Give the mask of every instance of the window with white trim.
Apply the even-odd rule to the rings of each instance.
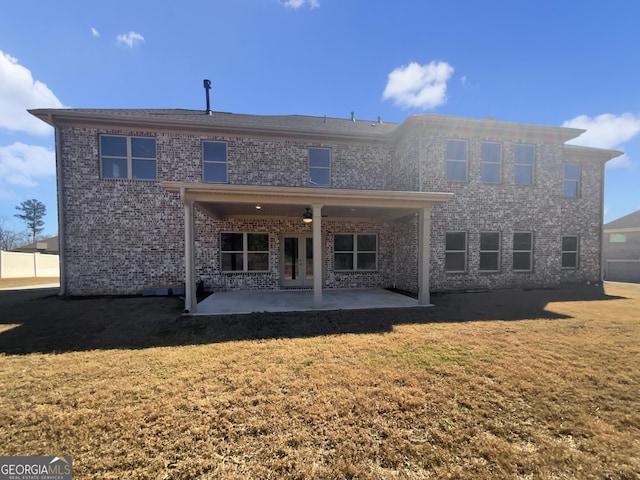
[[[564,163],[563,188],[563,196],[568,197],[578,197],[580,194],[580,163]]]
[[[532,271],[532,254],[533,250],[532,237],[532,232],[515,232],[513,235],[513,271]]]
[[[502,167],[502,146],[500,143],[490,142],[482,142],[481,145],[480,171],[482,183],[501,183]]]
[[[467,182],[467,166],[468,162],[467,147],[467,142],[464,140],[446,140],[446,177],[448,181]]]
[[[309,178],[309,185],[317,187],[328,187],[331,183],[331,150],[327,148],[314,148],[310,147],[308,150]]]
[[[227,172],[227,142],[203,141],[202,146],[203,176],[203,181],[209,183],[227,183],[228,179]]]
[[[334,234],[334,271],[369,271],[377,269],[377,234]]]
[[[535,157],[535,148],[533,145],[518,144],[513,145],[514,155],[514,184],[519,185],[533,185],[533,172]]]
[[[155,180],[157,176],[156,167],[156,139],[152,137],[141,137],[100,135],[100,150],[101,178],[118,179]]]
[[[480,232],[480,258],[479,271],[495,272],[500,270],[500,232]]]
[[[565,236],[562,236],[562,251],[561,264],[562,268],[567,269],[576,269],[578,266],[578,247],[579,245],[578,236],[574,235],[569,235]]]
[[[467,232],[447,232],[445,240],[445,272],[462,272],[466,271],[467,255]]]
[[[269,270],[269,233],[257,233],[223,232],[221,235],[220,249],[221,255],[221,270],[224,272],[244,272],[265,271]]]

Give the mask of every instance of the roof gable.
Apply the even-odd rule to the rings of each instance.
[[[635,228],[640,227],[640,210],[636,211],[612,221],[604,225],[604,230],[612,229],[616,229]]]

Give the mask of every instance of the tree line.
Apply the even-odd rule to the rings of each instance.
[[[26,231],[19,232],[6,228],[6,217],[0,217],[0,250],[9,251],[24,245],[30,242],[33,243],[39,238],[39,234],[44,231],[44,223],[43,219],[46,214],[46,207],[43,203],[36,199],[30,199],[22,202],[14,208],[20,212],[13,215],[22,220],[26,226]]]

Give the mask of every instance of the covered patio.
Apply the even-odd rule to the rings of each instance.
[[[314,304],[313,290],[248,291],[221,292],[213,294],[206,298],[198,304],[198,314],[209,315],[238,314],[245,314],[259,312],[289,312],[319,310],[347,310],[381,308],[401,308],[425,306],[431,305],[420,305],[417,299],[398,293],[383,289],[325,289],[322,293],[322,303],[319,307]]]
[[[161,182],[161,186],[169,192],[179,194],[184,208],[185,264],[185,309],[191,313],[196,313],[205,307],[197,304],[196,297],[194,209],[196,205],[216,220],[255,215],[258,208],[260,216],[300,218],[305,215],[312,225],[313,243],[313,287],[311,291],[302,291],[297,293],[311,295],[311,305],[313,309],[331,308],[332,294],[323,288],[323,273],[322,226],[323,218],[339,219],[362,218],[389,221],[418,213],[418,237],[417,241],[418,261],[418,297],[416,305],[429,305],[429,253],[431,225],[431,212],[433,204],[445,202],[451,197],[451,193],[433,192],[334,189],[322,188],[190,183],[176,182]],[[211,301],[221,298],[219,294],[214,294]],[[248,297],[247,292],[228,292],[242,294]],[[258,292],[252,291],[251,296]]]

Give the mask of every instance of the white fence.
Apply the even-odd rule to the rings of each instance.
[[[35,253],[25,253],[0,251],[0,278],[15,278],[38,277],[58,277],[60,273],[59,264],[59,256],[55,255]]]

